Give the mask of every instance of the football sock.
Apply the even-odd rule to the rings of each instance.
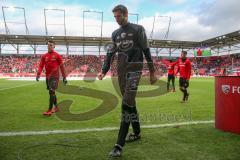
[[[55,97],[55,92],[51,90],[49,92],[50,97],[49,100],[49,110],[51,110],[53,106],[55,99],[56,95]]]

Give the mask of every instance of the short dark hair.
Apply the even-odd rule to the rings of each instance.
[[[126,6],[120,4],[116,6],[115,6],[112,11],[113,12],[119,11],[125,15],[127,12],[128,14],[128,10]]]
[[[48,40],[46,44],[51,43],[53,43],[55,46],[55,41],[51,40]]]
[[[183,54],[187,55],[187,51],[182,51]]]

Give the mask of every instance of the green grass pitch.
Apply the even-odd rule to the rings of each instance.
[[[69,130],[92,128],[96,128],[119,127],[120,119],[120,105],[121,99],[115,90],[110,79],[106,79],[102,81],[87,82],[83,81],[69,81],[69,85],[79,87],[78,95],[74,95],[57,92],[58,102],[65,100],[72,100],[72,104],[69,112],[75,115],[90,111],[97,107],[103,100],[83,95],[86,88],[101,91],[110,94],[117,99],[116,108],[107,113],[89,120],[81,121],[74,119],[70,121],[66,121],[56,115],[49,117],[45,117],[41,114],[48,109],[48,94],[44,81],[37,82],[31,81],[13,81],[0,79],[0,133],[7,132],[34,131]],[[240,139],[239,135],[223,132],[215,129],[214,123],[208,124],[188,125],[173,127],[142,129],[142,140],[128,144],[124,147],[123,156],[118,159],[167,160],[192,160],[213,160],[240,159]],[[108,159],[108,153],[112,148],[116,141],[118,130],[111,130],[113,131],[87,132],[64,134],[39,135],[21,136],[0,136],[0,159],[13,160],[17,159],[32,160],[44,160],[55,159],[59,160],[92,159]],[[190,97],[188,103],[180,103],[182,95],[180,91],[163,94],[155,95],[151,97],[137,97],[137,107],[139,112],[142,125],[167,124],[194,121],[203,121],[214,120],[214,78],[191,78],[189,87]],[[146,91],[157,88],[156,86],[140,86],[138,91]],[[164,90],[167,86],[161,86],[160,90]],[[175,83],[178,84],[178,78]],[[109,100],[108,96],[105,100]]]

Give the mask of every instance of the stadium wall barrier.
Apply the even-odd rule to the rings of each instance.
[[[216,128],[221,130],[230,132],[240,134],[240,76],[219,76],[215,77],[215,126]]]

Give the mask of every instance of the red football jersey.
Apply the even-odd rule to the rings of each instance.
[[[189,81],[191,74],[191,63],[189,59],[187,57],[185,61],[182,60],[182,58],[179,58],[178,63],[178,69],[180,73],[180,78],[188,79]]]
[[[61,70],[61,72],[63,77],[66,77],[64,69],[63,62],[61,57],[57,52],[53,51],[50,53],[45,53],[41,58],[40,64],[38,69],[38,73],[36,73],[40,76],[44,66],[46,71],[46,76],[47,78],[52,77],[60,78],[59,77],[59,66]]]
[[[168,75],[174,75],[175,69],[174,71],[175,66],[178,62],[179,61],[173,62],[171,62],[164,60],[161,61],[167,65],[168,73]]]

